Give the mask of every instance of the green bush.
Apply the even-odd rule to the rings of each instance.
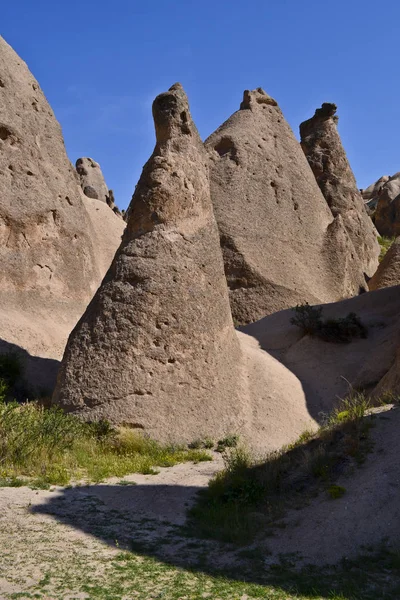
[[[394,237],[378,236],[378,240],[380,247],[380,251],[379,262],[382,262],[383,259],[392,245],[396,238]]]
[[[348,343],[355,338],[366,338],[368,333],[367,328],[363,325],[358,316],[354,313],[350,313],[344,318],[322,320],[322,307],[314,307],[307,304],[303,305],[299,305],[294,308],[295,316],[291,318],[291,323],[299,327],[304,333],[313,337],[318,337],[324,341],[336,343]]]
[[[346,492],[346,490],[344,487],[337,485],[331,485],[328,489],[328,494],[331,499],[338,499],[342,497]]]

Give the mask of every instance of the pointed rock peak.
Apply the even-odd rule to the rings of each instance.
[[[339,118],[336,114],[337,109],[337,105],[333,103],[328,103],[326,102],[321,105],[321,108],[317,108],[314,113],[313,117],[301,123],[300,128],[300,132],[301,136],[308,135],[310,131],[317,128],[325,122],[331,119],[337,125]]]
[[[128,231],[134,236],[140,236],[160,225],[185,229],[184,219],[202,217],[209,209],[209,188],[206,153],[204,147],[191,116],[187,97],[180,84],[175,84],[168,91],[157,96],[153,104],[153,114],[157,141],[153,154],[145,165],[128,210]],[[190,227],[196,226],[194,220]]]
[[[321,108],[316,109],[314,117],[323,118],[329,118],[334,117],[337,110],[337,105],[333,103],[326,103],[326,102],[321,105]],[[335,118],[338,119],[338,117]]]
[[[251,91],[246,89],[243,94],[243,100],[240,106],[240,110],[252,110],[259,105],[263,105],[278,106],[277,102],[270,96],[260,87]]]
[[[378,266],[379,246],[376,237],[376,231],[364,207],[364,202],[357,185],[337,128],[336,104],[324,103],[321,108],[317,109],[313,117],[301,123],[300,130],[301,146],[321,190],[334,217],[341,213],[343,222],[352,242],[359,259],[360,268],[371,278]]]
[[[173,138],[183,135],[198,135],[197,130],[192,120],[189,109],[189,105],[187,96],[181,84],[176,82],[167,92],[162,93],[156,97],[153,103],[153,115],[155,126],[157,144],[162,144]]]

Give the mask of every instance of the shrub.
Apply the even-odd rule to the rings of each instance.
[[[304,432],[297,441],[281,450],[272,453],[262,460],[253,458],[241,445],[226,451],[224,455],[225,468],[210,481],[208,488],[201,493],[197,503],[189,512],[190,524],[196,533],[230,542],[247,543],[268,526],[274,526],[284,513],[285,508],[299,508],[322,491],[334,497],[340,497],[345,491],[334,482],[338,477],[353,472],[354,467],[361,463],[371,448],[371,442],[368,438],[368,431],[372,424],[369,420],[363,419],[369,408],[369,402],[363,393],[355,393],[343,400],[333,412],[325,417],[325,422],[317,432]]]
[[[379,262],[383,262],[382,261],[388,251],[395,240],[396,238],[394,237],[378,236],[378,241],[381,249],[380,251]]]
[[[314,307],[307,304],[299,305],[294,308],[295,316],[291,318],[291,323],[301,328],[304,334],[314,337],[318,337],[324,341],[336,343],[348,343],[355,338],[366,338],[368,333],[367,328],[363,325],[358,316],[354,313],[349,313],[345,318],[322,320],[322,307]]]
[[[233,448],[237,447],[239,440],[239,435],[235,434],[231,434],[218,441],[216,449],[216,451],[222,453],[225,449],[229,448]]]
[[[328,489],[328,494],[331,499],[338,499],[342,497],[346,492],[346,490],[344,487],[337,485],[331,485]]]

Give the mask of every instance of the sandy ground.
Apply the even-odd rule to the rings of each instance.
[[[181,527],[185,522],[187,509],[194,502],[197,492],[206,486],[209,480],[223,465],[221,455],[215,454],[212,462],[178,465],[161,471],[156,475],[130,475],[122,481],[115,478],[101,484],[54,488],[48,491],[26,488],[0,488],[0,599],[32,597],[69,600],[89,597],[80,587],[88,576],[97,579],[108,576],[109,565],[121,551],[132,550],[144,556],[152,556],[174,567],[197,567],[200,558],[206,554],[210,565],[241,569],[240,553],[236,547],[205,540],[198,540],[185,536]],[[347,490],[342,498],[332,501],[324,492],[303,509],[288,512],[273,536],[268,537],[249,547],[259,553],[266,569],[283,555],[293,555],[298,565],[309,563],[322,565],[335,563],[342,558],[353,558],[367,548],[377,548],[382,542],[396,548],[400,537],[400,466],[397,449],[400,426],[400,408],[375,414],[371,435],[374,446],[365,463],[350,476],[337,481]]]

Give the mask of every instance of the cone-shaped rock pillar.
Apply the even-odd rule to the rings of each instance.
[[[239,389],[241,353],[232,322],[217,229],[210,200],[207,156],[190,114],[186,95],[178,83],[159,96],[152,105],[156,132],[155,150],[144,168],[130,205],[130,214],[123,240],[110,269],[91,303],[70,337],[63,359],[54,398],[58,404],[89,419],[106,418],[113,422],[144,430],[159,440],[190,441],[204,434],[216,436],[235,430],[240,420]]]
[[[347,231],[352,241],[364,273],[370,277],[374,274],[378,265],[379,249],[376,230],[366,211],[361,193],[357,187],[356,181],[350,166],[337,129],[336,105],[331,103],[324,103],[321,108],[317,109],[313,117],[300,125],[301,145],[320,188],[335,218],[340,213]]]
[[[210,157],[211,195],[218,224],[233,317],[239,323],[243,324],[258,320],[268,314],[306,302],[312,303],[329,302],[358,293],[359,289],[367,284],[354,256],[354,250],[341,221],[335,222],[298,142],[274,99],[260,88],[245,92],[240,108],[204,142]]]

